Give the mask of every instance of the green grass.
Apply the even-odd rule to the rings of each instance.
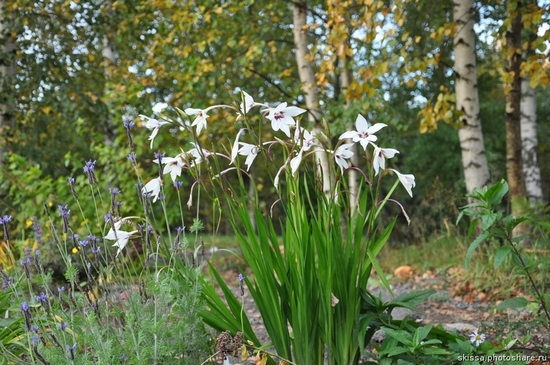
[[[394,269],[400,266],[407,265],[411,266],[415,271],[420,272],[428,270],[445,269],[450,267],[464,264],[464,257],[467,249],[467,245],[462,237],[447,234],[432,237],[432,238],[420,244],[396,247],[395,245],[387,245],[380,253],[379,260],[385,272],[392,273]]]

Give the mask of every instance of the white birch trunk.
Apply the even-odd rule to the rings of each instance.
[[[460,120],[462,125],[458,132],[462,154],[462,159],[466,188],[468,193],[472,192],[475,187],[480,188],[488,184],[490,179],[483,138],[481,125],[477,83],[475,45],[475,34],[473,29],[475,9],[473,0],[455,0],[453,15],[458,29],[454,38],[455,68],[456,80],[455,85],[457,110],[463,113]]]
[[[536,124],[536,91],[530,87],[528,79],[524,78],[521,85],[522,93],[522,97],[520,106],[521,114],[521,129],[522,151],[522,165],[525,183],[527,197],[531,203],[536,203],[542,201],[543,197],[540,168],[538,161],[538,144]]]
[[[16,44],[11,34],[11,30],[9,16],[6,12],[6,1],[0,1],[0,37],[2,45],[0,49],[0,132],[3,137],[0,141],[0,169],[4,166],[5,162],[4,155],[7,151],[5,138],[10,129],[14,128],[13,111],[13,102],[11,88],[12,80],[14,79],[16,71],[14,58],[15,56]]]
[[[304,94],[308,111],[308,120],[315,123],[313,134],[317,134],[322,133],[321,121],[322,117],[321,111],[319,105],[319,98],[316,86],[315,75],[311,63],[306,59],[309,52],[307,35],[304,29],[307,23],[307,15],[305,2],[299,3],[295,2],[293,9],[293,26],[294,40],[296,48],[296,58],[300,80]],[[322,181],[322,185],[323,193],[330,198],[333,192],[332,183],[332,177],[330,173],[329,163],[327,153],[321,148],[315,149],[315,155],[318,173]]]

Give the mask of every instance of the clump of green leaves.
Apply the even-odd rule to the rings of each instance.
[[[508,191],[508,185],[504,179],[492,186],[481,189],[475,189],[473,193],[468,196],[472,202],[463,208],[458,218],[459,221],[463,216],[472,217],[470,228],[470,234],[480,228],[480,233],[472,242],[467,251],[465,265],[467,269],[474,252],[484,241],[502,242],[502,246],[496,252],[494,256],[494,268],[498,269],[507,258],[511,257],[513,262],[521,271],[530,284],[541,311],[550,326],[550,315],[547,304],[550,299],[550,294],[541,292],[531,273],[532,265],[521,244],[531,234],[526,234],[518,236],[514,235],[514,229],[520,225],[529,223],[544,236],[541,225],[536,218],[527,216],[515,217],[511,215],[504,215],[503,211],[499,209],[501,203]],[[497,307],[501,309],[526,307],[531,301],[523,297],[516,297],[503,302]]]

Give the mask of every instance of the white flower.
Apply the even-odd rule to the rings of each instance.
[[[231,157],[230,164],[233,164],[238,154],[239,150],[239,138],[242,133],[243,131],[244,133],[244,129],[241,129],[237,134],[235,141],[232,147]]]
[[[149,140],[151,141],[150,146],[150,148],[152,148],[154,139],[158,133],[159,130],[162,125],[169,124],[169,122],[164,121],[160,121],[156,119],[147,117],[148,116],[143,115],[139,115],[139,117],[146,121],[145,127],[150,130],[152,130],[152,132],[148,139]]]
[[[247,171],[248,171],[255,158],[256,158],[260,150],[258,146],[246,143],[240,142],[239,143],[242,147],[238,150],[238,154],[242,155],[243,156],[247,156],[246,161],[245,159],[245,164],[247,167]]]
[[[385,159],[388,158],[393,158],[399,151],[395,149],[387,148],[381,148],[373,144],[374,148],[373,168],[374,168],[375,172],[375,176],[378,174],[380,167],[383,171],[385,168]]]
[[[346,160],[352,157],[354,153],[348,149],[352,146],[353,146],[353,143],[347,143],[349,144],[344,144],[337,148],[335,152],[334,153],[335,162],[340,166],[342,174],[344,170],[350,166],[348,162]]]
[[[301,163],[301,162],[303,155],[304,148],[302,148],[296,156],[290,161],[291,171],[293,176],[295,176],[296,173]]]
[[[414,175],[410,174],[403,174],[393,169],[389,169],[396,173],[402,185],[404,186],[408,193],[411,197],[413,196],[412,192],[412,188],[415,187],[415,179]]]
[[[116,256],[121,253],[127,244],[130,237],[134,234],[138,232],[137,230],[131,231],[130,232],[119,229],[124,221],[122,220],[115,223],[114,231],[112,226],[106,236],[103,237],[107,240],[112,240],[116,241],[113,246],[118,248]]]
[[[203,128],[204,130],[207,126],[207,122],[206,120],[208,117],[205,110],[193,108],[187,108],[184,112],[188,115],[197,115],[197,116],[191,125],[191,126],[195,126],[197,127],[196,131],[198,136],[201,132]]]
[[[243,102],[240,104],[239,108],[242,114],[242,115],[246,115],[249,111],[251,109],[256,106],[256,104],[252,96],[251,96],[247,93],[244,91],[242,91],[244,98]],[[241,116],[241,114],[238,115]]]
[[[163,102],[159,102],[154,105],[152,109],[154,113],[159,114],[165,109],[168,107],[168,104]]]
[[[313,136],[310,132],[303,128],[297,128],[295,132],[294,139],[295,143],[301,145],[303,151],[308,151],[311,147],[317,143],[317,138]]]
[[[182,169],[185,165],[184,161],[182,160],[181,155],[179,155],[175,157],[166,157],[162,158],[162,163],[166,165],[164,166],[163,170],[163,174],[167,174],[170,173],[170,175],[173,181],[175,181],[177,176],[178,177],[181,175]]]
[[[470,335],[470,342],[476,346],[476,347],[478,346],[485,341],[486,337],[485,334],[479,334],[477,330],[477,329],[471,334]]]
[[[296,122],[293,117],[301,114],[307,111],[306,110],[298,107],[293,106],[287,107],[287,103],[284,102],[275,108],[270,108],[269,113],[266,118],[271,121],[272,129],[275,131],[281,130],[283,132],[290,138],[290,126],[294,126]]]
[[[191,160],[188,162],[191,167],[195,166],[201,163],[206,159],[213,154],[213,153],[207,150],[197,146],[194,142],[191,142],[191,144],[196,147],[181,155],[185,156],[185,160]]]
[[[150,192],[152,194],[153,198],[153,203],[157,201],[160,193],[162,184],[162,180],[158,176],[157,178],[150,180],[142,189],[142,193],[145,194]]]
[[[355,143],[359,142],[365,150],[369,143],[377,141],[377,137],[373,134],[388,125],[381,123],[377,123],[371,126],[362,115],[358,115],[355,125],[356,127],[356,131],[348,131],[342,134],[338,139],[344,139],[351,138]]]
[[[303,152],[310,150],[312,146],[316,144],[317,140],[311,133],[303,128],[297,128],[294,135],[294,140],[296,144],[301,145],[301,147],[297,155],[290,161],[291,170],[294,177],[301,163],[303,156]]]

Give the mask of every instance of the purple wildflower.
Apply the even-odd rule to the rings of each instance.
[[[42,228],[37,218],[35,217],[33,217],[33,229],[35,236],[35,240],[40,244],[42,244]]]
[[[128,160],[135,166],[137,162],[136,161],[136,154],[135,152],[131,152],[127,157]]]
[[[72,346],[66,345],[66,348],[69,353],[70,353],[70,356],[71,360],[74,360],[74,350],[76,349],[77,345],[75,342]]]
[[[48,297],[45,293],[41,293],[40,295],[35,296],[36,300],[42,304],[43,305],[45,305],[48,298]]]
[[[130,149],[133,151],[134,149],[134,145],[132,135],[130,129],[134,127],[135,125],[135,123],[134,122],[130,120],[123,121],[123,123],[126,130],[127,137],[129,142]]]
[[[90,160],[85,163],[83,169],[86,174],[87,175],[89,184],[92,185],[98,182],[95,173],[95,167],[96,161],[94,161]]]
[[[4,226],[3,227],[5,239],[7,241],[9,241],[8,222],[10,222],[12,218],[10,215],[5,215],[1,217],[0,218],[0,225]]]
[[[62,216],[63,222],[63,233],[67,233],[69,229],[69,222],[68,218],[70,214],[71,211],[69,210],[67,205],[58,205],[58,209],[59,211],[58,213],[61,218]]]
[[[30,279],[30,273],[28,265],[29,265],[30,261],[30,259],[28,258],[24,260],[21,260],[20,263],[21,265],[24,269],[25,275],[27,279]]]
[[[75,179],[74,177],[70,177],[69,176],[68,181],[70,188],[70,190],[73,196],[76,200],[78,200],[78,196],[75,189]]]

